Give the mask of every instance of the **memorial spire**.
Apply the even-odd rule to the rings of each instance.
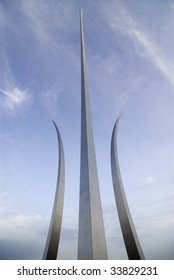
[[[80,9],[80,28],[81,50],[81,148],[80,171],[80,196],[79,219],[78,246],[78,259],[107,259],[107,252],[105,235],[102,210],[99,187],[96,160],[95,150],[94,145],[93,132],[90,108],[89,93],[88,94],[87,73],[85,47],[84,39],[83,22],[82,9]]]

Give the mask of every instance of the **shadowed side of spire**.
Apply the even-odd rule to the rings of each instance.
[[[51,220],[48,234],[44,252],[43,256],[43,260],[56,260],[58,251],[59,242],[61,230],[62,218],[63,211],[64,195],[65,175],[64,151],[63,146],[62,139],[59,131],[55,122],[53,122],[54,125],[56,130],[59,149],[59,156],[58,173],[56,190]]]
[[[111,142],[111,163],[112,175],[115,198],[120,223],[124,241],[126,249],[128,256],[129,259],[133,260],[144,259],[144,255],[137,235],[132,218],[130,213],[129,208],[125,194],[122,182],[119,165],[118,159],[117,148],[117,131],[120,118],[121,117],[119,117],[116,122],[113,130]]]

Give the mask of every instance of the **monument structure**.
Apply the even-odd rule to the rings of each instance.
[[[85,52],[84,35],[83,28],[82,11],[80,8],[80,25],[81,47],[81,148],[80,171],[80,194],[79,217],[78,245],[78,259],[99,259],[107,259],[107,251],[103,219],[102,210],[99,187],[95,152],[93,134],[92,122],[91,118],[90,105],[88,90],[87,77],[86,61]]]
[[[80,8],[80,30],[81,52],[81,142],[80,165],[80,190],[79,213],[78,244],[78,259],[83,260],[104,260],[108,259],[102,210],[99,186],[97,169],[92,126],[87,78],[87,72],[85,50],[83,26],[82,10]],[[111,142],[111,164],[113,184],[117,209],[124,241],[128,256],[128,258],[133,260],[144,259],[143,252],[135,229],[126,198],[122,182],[119,166],[117,151],[117,130],[120,117],[119,117],[116,122],[113,130]],[[50,225],[43,257],[43,259],[52,260],[56,260],[58,250],[61,228],[63,210],[65,174],[63,145],[60,133],[54,121],[55,130],[56,128],[59,150],[59,162],[57,184],[55,197]]]
[[[115,199],[120,223],[122,232],[125,245],[128,256],[129,259],[133,260],[144,259],[144,255],[133,223],[128,204],[126,198],[122,182],[119,165],[118,159],[117,148],[117,130],[120,117],[119,117],[116,122],[113,130],[111,142],[111,166],[112,172],[113,186],[115,195]]]
[[[57,184],[56,191],[53,208],[51,220],[48,234],[44,252],[43,256],[43,260],[56,260],[57,256],[58,249],[61,230],[62,218],[63,208],[64,198],[64,194],[65,174],[64,153],[63,145],[60,133],[55,122],[53,122],[56,130],[59,149],[59,156],[58,171]]]

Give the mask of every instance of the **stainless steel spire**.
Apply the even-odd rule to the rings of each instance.
[[[90,104],[89,100],[87,80],[86,59],[85,54],[84,35],[83,28],[82,11],[80,8],[80,24],[81,46],[81,151],[80,174],[80,196],[79,219],[78,246],[78,259],[107,259],[107,252],[105,236],[103,219],[100,195],[96,162],[95,150],[94,145],[92,123],[91,119]]]
[[[63,145],[60,133],[57,127],[55,122],[53,122],[56,130],[58,142],[59,150],[59,162],[58,171],[57,184],[55,197],[52,214],[50,225],[43,257],[44,260],[56,260],[57,256],[58,249],[61,230],[62,216],[63,211],[64,195],[64,191],[65,177],[64,172],[65,174],[64,154]]]
[[[112,175],[115,198],[120,223],[124,241],[129,259],[133,260],[144,259],[144,255],[137,235],[133,222],[129,209],[124,190],[121,177],[118,160],[117,149],[117,130],[120,117],[119,117],[116,122],[113,130],[111,144],[111,163]]]

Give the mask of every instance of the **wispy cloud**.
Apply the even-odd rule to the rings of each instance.
[[[174,85],[174,67],[173,65],[166,56],[163,52],[159,45],[157,44],[147,32],[143,30],[139,27],[137,22],[133,19],[125,7],[123,8],[124,7],[120,8],[117,14],[111,16],[111,13],[108,22],[114,31],[119,30],[120,30],[123,35],[124,36],[128,36],[137,44],[141,47],[141,51],[138,53],[142,56],[149,59],[154,66],[159,70],[172,85]]]
[[[14,25],[14,14],[8,11],[8,7],[3,7],[0,3],[0,25],[2,25],[2,43],[0,47],[0,57],[1,61],[0,70],[0,104],[1,114],[10,114],[16,112],[20,109],[29,105],[36,96],[34,93],[37,89],[37,93],[44,92],[44,97],[42,96],[41,104],[45,106],[51,113],[54,111],[61,88],[56,86],[56,91],[52,87],[50,90],[50,86],[57,77],[52,75],[50,69],[54,72],[54,67],[59,68],[60,59],[64,61],[63,57],[70,56],[69,52],[65,50],[63,37],[62,34],[68,24],[71,26],[72,12],[72,3],[69,2],[65,4],[59,1],[52,1],[52,3],[48,3],[45,1],[32,1],[21,1],[21,5],[15,6],[17,12],[21,16],[18,21]],[[13,57],[13,49],[19,44],[23,51],[20,62],[18,62],[17,69],[15,69],[14,59],[10,59]],[[25,63],[27,80],[19,70],[23,63]],[[8,37],[15,36],[16,40],[15,43],[8,42]],[[30,69],[30,64],[33,58],[33,53],[35,53],[34,63],[32,65],[33,69]],[[41,65],[42,70],[37,73],[38,65]],[[30,40],[30,50],[25,42]],[[22,26],[20,23],[21,19],[25,19]],[[23,84],[22,83],[25,78],[27,85]],[[57,65],[55,62],[56,59],[52,59],[53,57],[57,57]],[[39,78],[35,81],[37,74]],[[31,47],[34,51],[31,52]],[[34,72],[36,75],[32,76]],[[32,88],[32,94],[30,89]]]
[[[58,86],[55,88],[51,88],[44,93],[43,101],[44,105],[51,114],[54,114],[55,113],[56,105],[57,107],[58,98],[62,90],[62,88]]]
[[[13,89],[4,90],[0,90],[0,104],[1,112],[6,113],[11,113],[15,112],[15,110],[20,108],[26,105],[26,104],[28,105],[31,101],[32,96],[30,92],[27,90],[21,90],[18,88],[11,88]]]
[[[0,60],[1,58],[0,73],[1,78],[0,81],[0,114],[9,114],[13,113],[22,108],[27,105],[31,104],[32,98],[32,94],[30,90],[24,86],[19,86],[20,83],[16,80],[15,73],[11,64],[10,57],[8,51],[6,47],[6,41],[5,37],[1,37],[3,38],[2,42],[3,42],[0,47]],[[4,21],[7,22],[7,19],[4,15]],[[10,27],[12,30],[13,28]]]
[[[46,1],[42,1],[42,5],[41,5],[40,1],[36,1],[30,0],[32,1],[22,1],[21,9],[25,15],[29,22],[29,26],[31,31],[35,37],[35,38],[42,46],[43,47],[47,46],[52,48],[56,46],[55,43],[54,33],[59,31],[60,29],[63,30],[66,25],[72,18],[72,6],[70,2],[69,3],[65,3],[58,1],[51,1],[53,2],[49,3]]]

